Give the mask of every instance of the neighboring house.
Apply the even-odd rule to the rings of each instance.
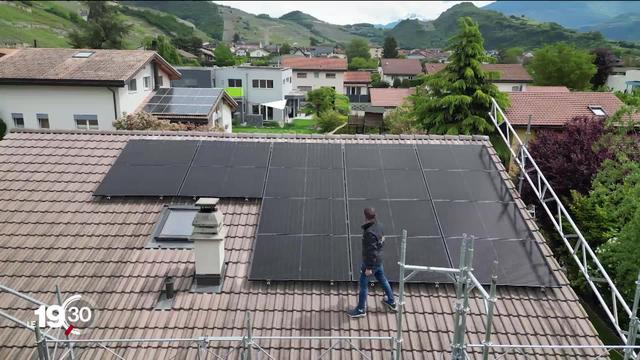
[[[348,71],[344,73],[344,94],[348,96],[351,103],[367,103],[370,101],[369,94],[369,89],[371,82],[371,74],[367,71]]]
[[[171,81],[171,87],[184,88],[211,88],[215,87],[213,67],[177,67],[178,71],[182,74],[182,78]]]
[[[248,55],[248,50],[243,48],[238,48],[234,50],[234,55],[236,56],[243,57]]]
[[[248,52],[250,58],[259,58],[268,57],[270,54],[270,52],[264,49],[255,49]]]
[[[381,291],[374,286],[368,299],[368,317],[355,321],[348,320],[343,312],[356,301],[357,283],[350,281],[262,281],[249,279],[260,218],[267,210],[263,199],[221,198],[217,208],[224,226],[222,246],[196,247],[193,241],[182,239],[172,245],[167,236],[191,236],[195,201],[190,197],[107,197],[91,196],[131,139],[163,138],[178,142],[201,142],[200,147],[217,142],[276,141],[288,145],[305,142],[325,145],[331,143],[375,146],[400,143],[468,149],[485,148],[487,160],[496,168],[494,181],[514,199],[501,217],[507,226],[524,228],[531,233],[527,248],[541,250],[540,266],[548,266],[559,282],[555,287],[497,286],[491,343],[498,344],[547,344],[603,345],[584,307],[510,181],[487,137],[459,136],[356,137],[288,136],[221,136],[214,134],[116,132],[87,133],[25,130],[8,134],[0,144],[3,172],[0,182],[0,194],[0,211],[2,284],[46,303],[55,303],[55,285],[59,286],[64,300],[74,293],[86,297],[99,309],[94,325],[82,330],[81,339],[147,338],[152,339],[189,338],[195,341],[166,342],[159,346],[134,343],[105,344],[106,348],[77,343],[74,348],[76,359],[112,359],[114,352],[125,359],[186,359],[225,357],[241,353],[242,342],[208,340],[206,336],[247,337],[245,316],[251,315],[252,341],[256,341],[252,358],[259,357],[258,344],[275,359],[360,358],[349,343],[340,340],[258,339],[262,336],[394,336],[397,316],[384,310],[380,303]],[[450,355],[457,290],[445,278],[443,283],[410,283],[405,284],[402,359],[437,359]],[[0,330],[0,359],[30,359],[36,350],[34,333],[4,318]],[[470,343],[482,343],[487,311],[475,290],[466,315],[466,337]],[[336,245],[317,244],[313,235],[308,241],[286,242],[332,270],[342,260],[324,254]],[[509,251],[495,253],[496,242],[476,240],[476,264],[489,264],[499,255],[500,266],[524,261]],[[33,319],[35,306],[7,292],[0,292],[1,310],[24,321]],[[531,357],[547,360],[594,359],[604,351],[584,349],[566,350],[542,349]],[[389,359],[394,345],[388,340],[356,340],[359,350],[372,359]],[[423,266],[437,266],[423,259],[438,259],[414,248],[429,238],[408,238],[407,264]],[[212,272],[221,269],[213,264],[217,254],[225,265],[217,286],[201,286],[203,260],[211,259]],[[450,215],[452,222],[473,224],[479,212],[460,213],[437,209],[441,216]],[[285,248],[281,237],[273,237],[274,245],[266,248],[279,260]],[[388,238],[384,258],[397,258],[396,239]],[[168,276],[173,280],[174,298],[166,299]],[[259,154],[241,157],[245,163],[260,158]],[[201,338],[208,342],[199,348],[192,343]],[[418,217],[422,210],[407,213],[410,218]],[[275,259],[268,269],[281,269]],[[457,240],[433,237],[443,243]],[[50,334],[64,339],[64,335],[51,330]],[[318,214],[321,220],[331,215],[327,212]],[[514,215],[523,221],[509,223]],[[480,352],[469,353],[474,358],[480,358]],[[375,176],[383,171],[366,170]],[[505,274],[498,272],[499,285]],[[433,214],[430,204],[424,211]],[[283,189],[292,186],[283,181]],[[294,214],[282,212],[282,218]]]
[[[199,50],[202,56],[205,61],[210,63],[214,61],[215,60],[215,56],[213,52],[211,50],[204,48],[199,49]]]
[[[300,56],[309,57],[310,55],[308,51],[304,48],[297,47],[293,47],[290,52],[290,55],[296,56]]]
[[[113,129],[113,121],[128,113],[133,113],[143,106],[156,89],[169,87],[170,81],[180,79],[180,73],[155,52],[140,50],[101,50],[30,48],[25,48],[0,58],[0,118],[4,119],[9,128],[33,128],[106,130]]]
[[[187,60],[198,60],[198,56],[196,55],[181,49],[177,49],[178,54],[183,58]]]
[[[369,47],[369,52],[372,58],[382,58],[383,50],[383,48],[381,47]]]
[[[385,113],[405,103],[411,95],[415,93],[415,89],[411,88],[370,88],[369,91],[370,92],[371,106],[377,108],[384,109]]]
[[[607,81],[605,85],[610,88],[614,91],[630,92],[637,88],[640,88],[640,68],[636,67],[614,67],[611,74],[608,76]]]
[[[482,64],[481,68],[485,71],[497,72],[499,75],[499,79],[491,81],[497,86],[499,90],[504,92],[527,91],[527,86],[533,82],[533,80],[524,67],[520,64]],[[434,74],[444,69],[447,64],[439,63],[426,63],[424,66],[424,71],[428,74]]]
[[[526,92],[551,92],[558,93],[556,92],[566,93],[570,92],[570,89],[564,86],[540,86],[528,85],[526,88]]]
[[[604,118],[612,115],[624,105],[612,92],[570,92],[562,90],[554,92],[547,91],[537,92],[509,92],[510,107],[506,109],[505,114],[518,133],[520,139],[525,139],[526,129],[530,120],[531,128],[531,134],[527,136],[531,140],[535,138],[536,131],[540,129],[554,129],[561,130],[566,123],[576,117],[583,117]]]
[[[331,46],[315,46],[317,47],[312,47],[308,49],[309,54],[313,57],[327,57],[334,54],[334,48]]]
[[[303,92],[305,92],[323,87],[333,87],[339,95],[344,93],[344,74],[347,70],[347,59],[327,58],[287,57],[282,59],[282,66],[293,69],[293,87]]]
[[[406,79],[411,81],[424,72],[422,66],[418,59],[387,59],[385,58],[380,60],[381,64],[379,70],[381,75],[381,79],[391,84],[397,79],[401,81]]]
[[[293,72],[290,68],[284,67],[250,66],[236,66],[234,67],[219,67],[213,68],[213,76],[215,80],[215,86],[221,88],[241,88],[241,94],[240,99],[236,98],[241,104],[243,114],[260,115],[264,121],[288,122],[298,115],[300,104],[304,98],[303,94],[296,93],[293,88]]]
[[[433,62],[437,62],[442,63],[446,61],[450,55],[450,51],[444,51],[440,49],[435,48],[433,49],[419,49],[411,50],[407,57],[407,58],[412,59],[427,60]]]

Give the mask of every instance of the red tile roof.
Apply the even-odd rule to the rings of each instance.
[[[505,112],[510,122],[515,125],[526,125],[530,114],[532,117],[532,125],[537,126],[562,126],[568,121],[577,116],[586,116],[590,117],[594,116],[588,106],[601,106],[608,115],[613,115],[623,104],[613,93],[601,92],[512,92],[508,93],[512,105]]]
[[[423,72],[422,67],[418,59],[387,59],[383,58],[381,61],[381,65],[383,74],[388,75],[415,75],[419,74]]]
[[[481,68],[485,71],[499,72],[500,78],[495,82],[532,82],[532,78],[521,64],[482,64]],[[446,66],[446,64],[438,63],[424,63],[425,72],[429,74],[433,74],[443,70]]]
[[[115,82],[123,84],[150,61],[154,61],[168,73],[171,79],[180,79],[180,73],[176,70],[154,51],[138,50],[111,50],[48,48],[25,48],[0,58],[0,82],[7,82],[24,81],[42,83],[54,83]],[[72,56],[80,52],[94,52],[91,56],[84,58],[76,58]]]
[[[570,92],[570,91],[567,87],[563,86],[541,86],[527,85],[525,91],[528,92]]]
[[[408,88],[369,88],[370,94],[371,106],[382,107],[396,107],[402,105],[406,101],[407,97],[414,93],[414,89]]]
[[[294,70],[324,70],[347,71],[347,59],[312,57],[292,56],[290,57],[286,57],[282,59],[282,66],[291,68]]]
[[[370,73],[366,71],[347,71],[344,75],[344,83],[369,83],[371,82]]]
[[[397,143],[485,144],[511,190],[513,185],[486,137],[408,136],[358,136],[270,137],[265,134],[253,136],[200,133],[32,131],[11,132],[0,144],[0,283],[49,303],[55,303],[54,284],[60,285],[63,299],[77,292],[90,299],[99,310],[95,324],[79,338],[186,338],[204,336],[243,336],[245,313],[253,313],[253,336],[300,336],[304,335],[347,336],[391,336],[396,328],[396,317],[383,309],[377,297],[369,296],[369,316],[357,321],[349,321],[342,312],[355,301],[358,286],[353,283],[255,282],[247,280],[260,205],[260,200],[222,200],[220,206],[228,232],[225,244],[226,275],[221,293],[198,293],[189,291],[193,281],[194,255],[192,249],[152,249],[145,246],[164,204],[192,203],[191,199],[129,198],[95,199],[91,195],[130,138],[200,139],[210,141],[263,141]],[[533,235],[562,286],[548,289],[498,287],[492,341],[498,344],[602,344],[578,298],[539,232]],[[403,359],[434,359],[450,351],[455,293],[452,285],[407,284]],[[0,359],[28,359],[34,351],[34,335],[0,316]],[[191,343],[110,347],[125,359],[195,359],[197,350]],[[326,342],[298,340],[256,341],[277,359],[306,359],[317,356],[331,345]],[[467,320],[467,335],[470,342],[481,343],[483,334],[484,309],[478,295],[473,295]],[[12,295],[0,291],[0,309],[21,319],[33,319],[33,307]],[[176,299],[170,310],[153,310],[167,274],[175,278]],[[389,358],[390,343],[362,341],[357,345],[373,359]],[[594,354],[591,350],[552,352],[538,350],[537,358],[552,359],[587,358],[580,354]],[[89,359],[112,357],[105,349],[94,347],[85,349],[76,348],[76,356]],[[330,358],[351,359],[354,354],[348,346],[339,346]],[[231,349],[231,344],[211,342],[207,350],[224,354]],[[524,204],[516,197],[517,204],[529,225],[533,226]],[[376,288],[371,291],[377,295],[381,292]]]

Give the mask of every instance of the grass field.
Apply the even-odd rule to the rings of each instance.
[[[252,127],[243,127],[238,125],[233,127],[233,133],[271,133],[278,134],[276,133],[287,134],[308,134],[319,133],[313,127],[315,121],[307,119],[295,119],[292,124],[287,124],[283,127],[264,127],[260,128]]]

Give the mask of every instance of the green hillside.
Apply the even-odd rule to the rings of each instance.
[[[614,40],[636,41],[640,40],[640,13],[630,13],[617,16],[594,26],[590,26],[579,29],[582,31],[597,31],[602,33],[606,38]]]
[[[337,43],[346,44],[352,39],[361,37],[345,30],[344,26],[331,24],[320,20],[312,16],[300,11],[294,11],[281,16],[279,19],[287,22],[294,23],[301,25],[310,31],[313,35],[313,36],[326,43]]]
[[[537,23],[524,18],[512,16],[508,17],[495,11],[480,9],[470,3],[463,3],[454,6],[443,13],[436,20],[425,22],[418,20],[403,20],[388,33],[395,37],[402,48],[430,47],[444,47],[448,39],[457,31],[457,18],[467,15],[477,22],[485,40],[485,48],[490,49],[513,47],[535,48],[550,43],[565,41],[580,47],[591,48],[606,44],[606,40],[598,33],[582,33],[564,28],[558,24],[550,23]]]
[[[87,7],[81,2],[77,1],[35,1],[31,2],[0,2],[0,45],[28,44],[32,45],[35,39],[39,47],[68,47],[67,34],[78,27],[83,21],[78,14]],[[169,15],[162,17],[162,21],[157,21],[157,14],[152,14],[147,10],[123,8],[121,15],[124,21],[132,25],[132,30],[126,41],[128,48],[138,48],[142,46],[144,37],[162,35],[172,36],[176,29],[188,30],[189,26],[182,23],[174,17]],[[205,38],[204,34],[196,29],[195,34]]]

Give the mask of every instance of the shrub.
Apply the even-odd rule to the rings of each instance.
[[[347,116],[343,115],[338,112],[333,110],[329,110],[318,115],[314,116],[317,126],[321,132],[325,133],[332,131],[347,121]]]
[[[185,123],[172,123],[167,120],[161,120],[146,112],[139,112],[137,113],[129,114],[113,122],[114,127],[118,130],[154,130],[177,131],[219,131],[219,129],[214,128],[210,128],[206,125],[199,125],[191,123],[183,124]]]
[[[344,115],[349,115],[350,113],[350,107],[349,100],[348,96],[339,94],[336,94],[335,101],[335,110],[341,114]]]
[[[0,140],[2,140],[6,132],[7,128],[6,123],[2,120],[4,119],[0,118]]]
[[[387,129],[387,131],[393,134],[415,134],[424,132],[413,113],[412,108],[410,104],[405,103],[390,112],[385,116],[384,123]]]

